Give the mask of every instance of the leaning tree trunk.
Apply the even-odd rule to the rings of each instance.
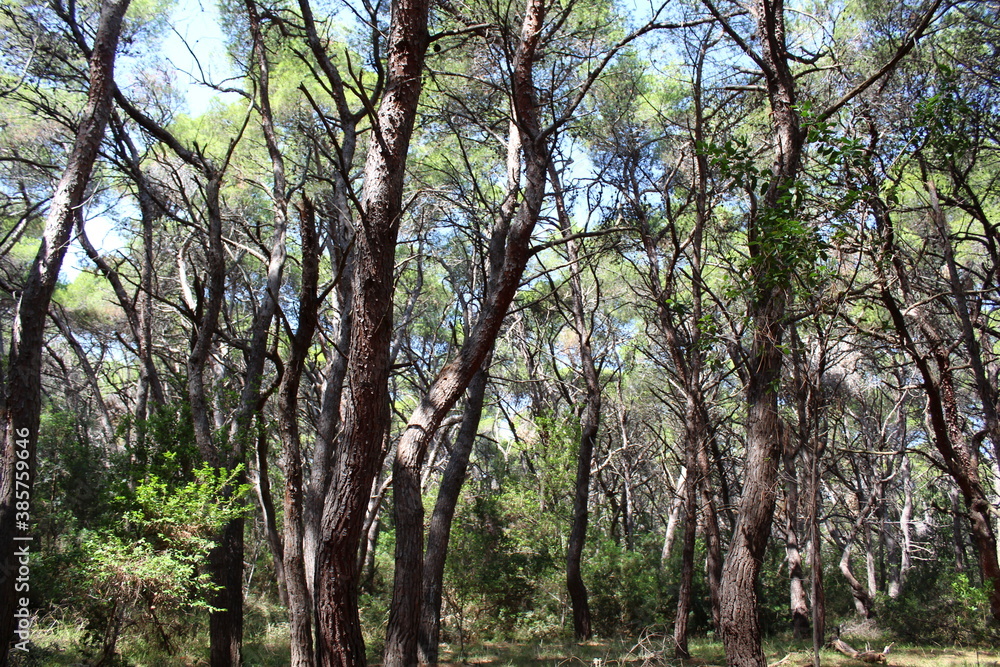
[[[82,205],[111,111],[115,57],[123,19],[130,0],[111,0],[102,4],[98,26],[89,60],[89,87],[87,101],[65,169],[50,203],[41,245],[26,281],[15,311],[6,385],[3,389],[3,432],[0,453],[0,600],[0,664],[6,664],[15,627],[14,620],[22,595],[15,591],[16,576],[20,566],[18,551],[30,551],[30,503],[36,467],[36,456],[41,409],[41,355],[44,339],[44,327],[51,299],[76,218]]]
[[[513,106],[526,162],[524,199],[508,234],[502,268],[491,283],[479,318],[459,352],[441,371],[411,417],[397,447],[393,468],[393,483],[396,523],[395,572],[384,658],[386,667],[408,667],[416,663],[423,573],[423,507],[420,492],[420,475],[428,445],[441,421],[465,391],[474,375],[491,349],[517,289],[530,253],[530,238],[542,206],[548,159],[539,131],[532,69],[544,19],[544,3],[539,0],[529,0],[522,27],[521,41],[516,54],[513,70]]]
[[[492,353],[492,349],[468,384],[466,404],[458,434],[440,484],[436,502],[428,529],[426,550],[424,558],[423,587],[418,633],[418,659],[425,664],[437,664],[440,633],[440,615],[442,600],[443,576],[452,522],[481,418]],[[488,251],[489,285],[499,284],[502,275],[506,243],[511,221],[517,207],[517,194],[520,188],[521,165],[521,148],[520,133],[515,122],[509,125],[507,152],[507,194],[501,206],[501,214],[494,226]]]
[[[429,523],[423,573],[423,588],[418,635],[418,659],[421,664],[435,665],[438,661],[438,648],[440,640],[440,615],[442,603],[443,577],[452,523],[480,423],[488,379],[489,360],[486,360],[469,385],[461,424],[439,487],[436,503]]]
[[[320,523],[315,589],[318,623],[318,661],[321,666],[364,665],[366,660],[357,602],[357,555],[369,493],[375,476],[382,463],[384,437],[390,418],[388,387],[396,242],[402,213],[402,194],[405,168],[421,87],[424,59],[429,42],[428,25],[429,0],[399,0],[393,3],[386,68],[386,89],[373,122],[372,138],[366,162],[354,278],[354,313],[347,380],[349,395],[341,446],[333,457],[333,469]]]
[[[915,304],[906,308],[906,314],[889,287],[888,277],[879,269],[880,297],[888,312],[902,346],[916,366],[923,381],[922,386],[927,400],[926,415],[933,441],[944,462],[945,467],[956,483],[964,499],[971,537],[976,548],[983,579],[991,583],[990,603],[991,613],[995,620],[1000,621],[1000,567],[996,537],[992,521],[992,507],[979,473],[978,453],[968,445],[961,427],[961,418],[950,359],[950,350],[936,323],[915,297],[898,253],[893,222],[882,201],[874,197],[870,203],[881,236],[882,256],[895,271],[895,279],[907,303]],[[918,333],[927,344],[928,352],[921,349],[914,334]],[[915,322],[913,327],[907,320],[908,315]]]

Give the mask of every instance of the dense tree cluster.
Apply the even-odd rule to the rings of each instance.
[[[729,665],[765,666],[762,635],[787,629],[821,647],[835,618],[875,617],[899,636],[988,640],[1000,616],[996,513],[1000,505],[999,5],[989,0],[788,4],[780,0],[692,0],[619,6],[611,2],[447,0],[224,2],[217,8],[233,77],[180,72],[161,48],[173,6],[146,0],[13,1],[0,8],[0,335],[3,430],[0,497],[0,663],[20,659],[19,609],[75,627],[96,664],[109,664],[123,648],[176,657],[191,633],[204,633],[212,666],[249,664],[250,630],[271,607],[281,606],[292,666],[437,664],[443,640],[665,633],[676,657],[689,657],[689,636],[711,630],[722,640]],[[185,108],[184,80],[219,93],[198,115]],[[111,223],[121,245],[102,244],[88,230]],[[17,579],[25,544],[30,545],[30,593]],[[65,272],[70,244],[81,248],[82,271]]]

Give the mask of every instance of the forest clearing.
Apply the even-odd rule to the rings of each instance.
[[[0,665],[392,667],[423,665],[997,665],[1000,624],[1000,1],[985,0],[7,0],[0,16]]]

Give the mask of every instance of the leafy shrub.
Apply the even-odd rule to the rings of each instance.
[[[602,635],[610,636],[622,632],[635,635],[647,628],[672,622],[676,606],[677,584],[668,577],[668,573],[679,572],[679,556],[675,568],[673,563],[665,570],[660,567],[659,554],[651,545],[630,550],[610,540],[605,540],[592,546],[586,559],[584,577],[589,589],[589,600],[594,628]],[[701,597],[696,590],[695,600]]]
[[[968,575],[939,562],[926,562],[911,570],[903,595],[896,599],[880,596],[877,601],[880,624],[900,640],[914,643],[981,644],[1000,644],[1000,632],[991,621],[989,598],[990,593],[989,582],[984,586],[979,586],[970,581]]]
[[[118,639],[126,628],[131,628],[170,654],[174,649],[172,638],[190,627],[191,616],[211,609],[206,601],[215,589],[204,566],[214,544],[211,538],[227,522],[246,513],[241,498],[247,488],[238,486],[230,495],[240,471],[220,472],[206,465],[194,471],[194,481],[172,487],[156,477],[151,477],[136,489],[133,508],[125,513],[123,525],[117,530],[84,531],[80,544],[81,559],[74,568],[74,578],[79,584],[76,596],[87,623],[85,644],[105,660],[114,654]]]
[[[536,586],[535,575],[546,568],[538,554],[519,549],[508,533],[508,519],[497,495],[480,495],[459,507],[453,528],[446,568],[445,580],[448,585],[443,601],[460,633],[482,639],[506,639],[512,637],[522,616],[530,609]]]

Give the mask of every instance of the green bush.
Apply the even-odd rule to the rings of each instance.
[[[879,623],[901,641],[924,644],[931,643],[970,645],[1000,645],[1000,630],[992,622],[989,603],[990,585],[980,586],[972,582],[966,573],[955,571],[949,564],[940,562],[924,562],[911,570],[902,595],[894,600],[882,595],[876,600]]]
[[[482,494],[459,506],[453,527],[446,567],[444,607],[451,620],[448,626],[467,637],[488,640],[513,638],[520,621],[532,610],[539,574],[547,570],[546,555],[521,549],[508,533],[508,519],[498,494]]]
[[[138,486],[131,509],[124,514],[124,522],[116,529],[82,531],[78,551],[81,557],[71,570],[77,586],[73,596],[86,621],[85,643],[90,651],[107,659],[114,655],[118,640],[126,629],[147,643],[169,654],[175,650],[173,637],[184,634],[192,628],[192,622],[211,608],[207,601],[215,589],[205,568],[209,552],[214,546],[212,536],[227,522],[244,514],[246,509],[241,499],[247,488],[239,487],[230,493],[240,472],[222,473],[206,465],[194,471],[194,481],[174,487],[154,476]]]
[[[600,635],[611,636],[621,633],[636,635],[646,628],[672,623],[676,612],[677,586],[676,577],[668,576],[679,571],[679,556],[665,569],[660,567],[658,551],[651,545],[643,545],[631,551],[609,539],[591,545],[585,562],[584,577],[589,589],[589,600],[594,628]],[[704,613],[699,602],[700,594],[696,589],[694,596],[696,603],[696,615],[700,618]],[[701,623],[696,618],[695,628]]]

